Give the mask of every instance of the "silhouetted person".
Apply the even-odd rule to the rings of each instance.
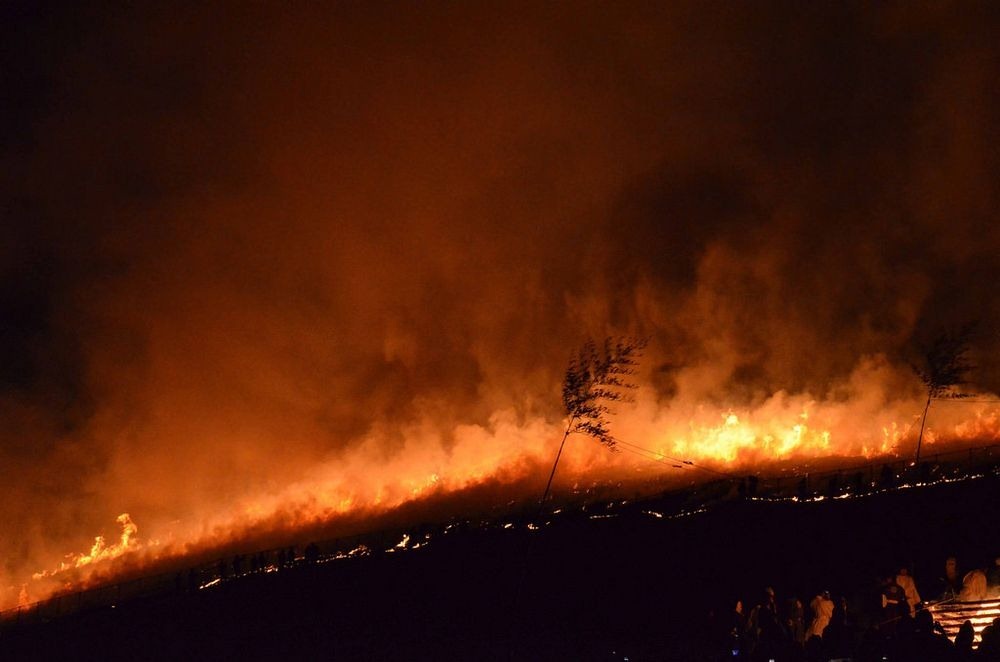
[[[934,588],[938,600],[948,600],[956,598],[961,591],[962,585],[962,577],[959,573],[958,563],[956,557],[948,557],[945,562],[944,572],[943,576],[939,577],[936,582]]]
[[[747,616],[744,612],[743,604],[741,600],[737,600],[730,614],[730,619],[727,637],[727,655],[734,654],[733,651],[744,652],[744,634],[746,627]]]
[[[974,628],[970,620],[966,620],[960,628],[956,636],[955,645],[956,658],[959,660],[968,660],[972,659],[973,651],[973,645],[975,633]]]
[[[279,550],[277,564],[279,569],[284,567],[286,564],[286,553],[283,548]]]
[[[740,638],[742,634],[742,603],[737,600],[734,608],[710,609],[708,613],[706,634],[706,652],[714,659],[729,659],[740,654]]]
[[[314,564],[318,561],[319,555],[319,549],[315,542],[310,542],[307,546],[304,551],[304,555],[305,561],[309,564]]]
[[[840,490],[840,474],[835,474],[830,477],[828,484],[827,492],[827,496],[830,498],[836,497]]]
[[[808,477],[804,477],[799,480],[796,490],[799,500],[805,500],[809,497],[808,482]]]
[[[864,491],[866,486],[865,483],[864,472],[860,471],[854,474],[853,481],[853,487],[855,494],[860,494]]]
[[[748,619],[746,634],[752,650],[751,660],[767,660],[777,657],[783,646],[785,635],[779,618],[774,590],[769,587],[765,589],[762,601],[752,609]]]
[[[220,559],[218,563],[217,570],[218,578],[223,579],[226,577],[227,565],[224,559]]]
[[[915,618],[904,617],[899,623],[896,640],[892,642],[892,653],[888,659],[911,660],[925,662],[951,662],[954,653],[952,644],[944,634],[940,626],[935,626],[931,613],[926,610],[920,610]]]
[[[286,565],[290,567],[294,565],[295,561],[295,546],[289,546],[286,553]]]
[[[789,637],[796,645],[800,646],[804,645],[805,641],[804,608],[801,601],[797,598],[793,597],[788,599],[785,604],[784,625],[786,631]]]
[[[882,632],[888,635],[894,634],[902,618],[909,616],[909,609],[904,590],[896,583],[894,574],[883,578],[881,590],[881,610],[879,627]]]
[[[747,493],[750,498],[753,498],[757,495],[759,479],[756,475],[750,475],[747,479]]]
[[[992,623],[983,628],[981,632],[981,641],[977,653],[976,659],[989,660],[1000,660],[1000,618],[996,618]]]
[[[849,620],[847,600],[841,595],[835,603],[833,613],[828,625],[823,632],[822,639],[825,650],[831,658],[848,657],[853,645],[852,629]]]
[[[242,573],[242,565],[243,559],[242,555],[237,554],[233,557],[232,562],[233,573],[234,577],[239,577]]]
[[[890,465],[888,464],[884,464],[880,474],[880,479],[879,484],[881,489],[892,489],[895,485],[895,475]]]

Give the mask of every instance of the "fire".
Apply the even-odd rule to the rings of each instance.
[[[88,552],[67,554],[51,569],[34,573],[16,597],[19,604],[86,583],[89,577],[111,577],[112,560],[129,557],[151,562],[223,545],[248,531],[293,530],[349,515],[382,513],[431,495],[445,495],[488,481],[512,483],[528,475],[540,475],[551,462],[564,421],[523,418],[512,410],[496,412],[486,424],[457,426],[449,443],[444,443],[437,428],[420,423],[404,431],[404,444],[389,455],[377,430],[352,451],[317,464],[298,482],[267,493],[250,494],[234,504],[219,504],[214,514],[185,523],[174,521],[168,531],[152,531],[174,541],[167,547],[138,539],[138,527],[126,511],[116,518],[122,530],[113,542],[98,534]],[[766,471],[767,464],[791,458],[870,457],[906,453],[915,442],[921,408],[918,399],[881,397],[820,400],[807,394],[791,395],[779,392],[751,407],[715,409],[706,405],[675,402],[665,409],[648,388],[640,388],[633,408],[620,412],[614,421],[623,452],[613,453],[583,435],[571,438],[557,475],[564,485],[653,472],[687,481],[711,476],[699,472],[699,466],[728,471]],[[931,447],[942,440],[978,440],[985,443],[1000,438],[1000,404],[939,405],[928,424],[924,442]],[[408,535],[395,548],[408,548]]]
[[[739,415],[730,411],[722,416],[723,422],[714,426],[699,425],[693,421],[689,423],[689,433],[662,444],[659,450],[665,456],[678,456],[714,460],[731,463],[748,453],[775,459],[806,453],[815,455],[830,452],[831,434],[829,430],[812,429],[804,423],[808,418],[808,411],[804,410],[799,416],[800,422],[784,423],[777,421],[766,421],[758,425],[741,421]]]
[[[122,532],[118,543],[107,545],[103,536],[97,536],[89,554],[80,556],[75,559],[74,565],[78,568],[100,561],[116,558],[137,547],[134,537],[138,530],[128,513],[122,513],[115,520],[122,525]]]
[[[117,542],[109,545],[103,535],[96,536],[89,553],[67,554],[64,561],[55,569],[38,572],[32,575],[33,579],[38,580],[46,577],[50,577],[73,568],[79,569],[94,564],[118,558],[130,552],[136,551],[140,546],[136,537],[138,528],[128,513],[122,513],[115,519],[122,527],[122,531]]]

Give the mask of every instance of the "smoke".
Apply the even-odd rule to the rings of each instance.
[[[3,121],[14,130],[1,142],[4,239],[0,244],[0,458],[4,487],[0,508],[0,602],[17,595],[22,576],[86,548],[125,511],[145,538],[185,544],[228,526],[275,517],[292,503],[313,502],[312,514],[330,515],[360,504],[397,504],[438,482],[453,489],[536,465],[560,435],[559,385],[567,358],[585,338],[625,332],[650,337],[637,408],[621,418],[621,434],[653,448],[679,438],[692,453],[700,440],[726,433],[729,415],[779,438],[805,412],[810,430],[838,430],[831,453],[880,449],[893,425],[912,426],[921,392],[907,365],[940,330],[979,320],[973,348],[975,390],[1000,392],[997,195],[996,15],[991,7],[936,8],[772,5],[745,6],[347,6],[326,10],[280,7],[61,9],[5,9],[0,89],[11,90]],[[997,428],[987,407],[954,415],[973,437]],[[601,452],[580,444],[579,468]],[[769,457],[749,447],[738,458]]]

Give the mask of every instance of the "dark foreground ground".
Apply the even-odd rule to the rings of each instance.
[[[716,659],[721,647],[707,616],[712,609],[726,611],[739,597],[752,605],[765,585],[774,586],[780,600],[797,595],[805,604],[822,588],[848,597],[859,634],[869,616],[878,574],[900,562],[913,561],[918,585],[927,595],[947,556],[955,554],[966,569],[1000,554],[1000,481],[990,478],[855,498],[814,502],[725,500],[702,512],[680,518],[658,517],[656,500],[561,516],[534,532],[522,521],[509,528],[469,529],[438,538],[420,549],[254,575],[192,592],[185,590],[0,632],[0,660],[691,660]]]

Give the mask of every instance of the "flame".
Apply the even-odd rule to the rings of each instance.
[[[550,464],[566,422],[524,418],[513,410],[496,411],[485,424],[457,426],[449,444],[442,441],[439,429],[427,423],[416,423],[404,431],[402,447],[387,456],[385,440],[376,428],[358,448],[315,465],[301,480],[268,493],[250,494],[233,505],[220,504],[215,515],[187,522],[173,520],[168,531],[153,531],[157,538],[139,542],[137,526],[127,512],[116,518],[122,532],[112,544],[99,534],[87,552],[65,555],[55,567],[34,574],[16,598],[19,603],[85,584],[90,577],[112,578],[114,560],[141,555],[146,563],[221,545],[246,531],[264,531],[281,526],[286,531],[333,520],[347,514],[379,514],[432,495],[446,495],[486,481],[511,482],[540,473]],[[562,458],[557,479],[565,484],[586,484],[615,477],[655,472],[689,482],[693,477],[708,478],[695,464],[736,471],[792,458],[873,457],[909,452],[919,430],[921,403],[913,397],[895,400],[888,396],[821,400],[807,394],[789,395],[781,391],[751,407],[713,408],[707,405],[675,402],[665,409],[650,388],[639,388],[634,408],[615,418],[616,435],[629,442],[620,446],[624,452],[614,453],[585,437],[573,437]],[[943,440],[1000,440],[1000,406],[993,403],[933,407],[923,442],[930,448]],[[153,541],[163,536],[174,543],[161,548]],[[410,541],[407,535],[395,548],[406,548]]]
[[[97,535],[89,553],[67,554],[57,568],[33,573],[32,578],[36,580],[54,576],[73,568],[79,569],[94,564],[115,559],[140,548],[136,535],[138,528],[128,513],[122,513],[115,519],[123,528],[117,543],[108,545],[103,535]]]
[[[829,430],[812,429],[804,423],[808,418],[808,410],[803,410],[799,415],[800,422],[785,423],[778,421],[766,421],[760,424],[741,422],[739,415],[731,411],[721,416],[723,423],[713,426],[700,425],[694,421],[689,422],[689,434],[661,443],[658,449],[663,456],[679,456],[701,460],[707,459],[730,463],[751,452],[757,455],[776,459],[804,453],[817,455],[830,452],[831,434]]]
[[[103,536],[97,536],[89,554],[80,556],[75,559],[74,565],[78,568],[100,561],[119,557],[137,546],[134,537],[138,530],[128,513],[123,513],[115,519],[122,527],[122,532],[118,543],[107,546]]]

